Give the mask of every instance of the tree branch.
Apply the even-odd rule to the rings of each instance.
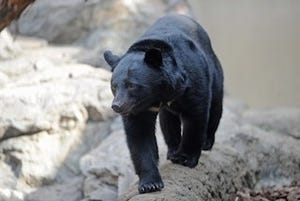
[[[1,31],[11,23],[14,19],[19,17],[22,12],[24,11],[27,6],[33,2],[35,1],[33,0],[0,0],[0,31]]]

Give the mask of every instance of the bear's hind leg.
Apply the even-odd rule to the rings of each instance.
[[[220,96],[220,98],[212,100],[210,111],[209,123],[208,121],[207,135],[206,139],[203,144],[202,150],[211,150],[214,144],[215,140],[215,134],[219,124],[222,114],[222,96]]]
[[[157,166],[158,164],[158,151],[156,139],[155,134],[155,126],[156,118],[157,114],[152,112],[144,112],[137,115],[127,116],[123,116],[123,121],[127,138],[127,142],[135,170],[139,178],[139,184],[138,189],[140,193],[145,193],[157,191],[161,190],[164,186]]]
[[[174,114],[169,111],[165,109],[161,109],[159,113],[159,119],[162,132],[166,143],[168,148],[167,159],[169,160],[173,157],[177,150],[179,146],[181,139],[181,121],[179,116],[175,114]]]
[[[171,159],[172,162],[175,163],[192,168],[196,166],[198,163],[199,158],[201,154],[202,146],[203,143],[206,137],[207,119],[207,114],[206,112],[201,115],[182,115],[183,123],[183,133],[182,140],[179,147],[178,151],[176,153]]]

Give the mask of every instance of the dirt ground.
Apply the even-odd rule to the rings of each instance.
[[[232,195],[231,201],[300,201],[300,180],[296,181],[294,181],[290,186],[286,186],[279,188],[266,188],[262,189],[259,191],[253,191],[245,189],[245,190],[237,192],[235,195]]]

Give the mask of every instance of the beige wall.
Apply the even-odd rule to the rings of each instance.
[[[300,0],[190,0],[195,15],[197,19],[206,29],[210,34],[214,48],[222,63],[225,73],[225,84],[227,92],[235,97],[245,100],[251,107],[265,108],[266,107],[289,106],[300,106],[300,4]]]

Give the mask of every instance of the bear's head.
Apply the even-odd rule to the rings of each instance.
[[[164,75],[164,62],[162,50],[155,48],[151,48],[143,51],[130,51],[121,57],[114,55],[109,51],[104,52],[104,57],[107,63],[111,66],[112,70],[111,88],[114,98],[112,105],[112,109],[116,112],[122,115],[136,114],[147,109],[160,102],[164,92],[164,88],[168,85]]]

